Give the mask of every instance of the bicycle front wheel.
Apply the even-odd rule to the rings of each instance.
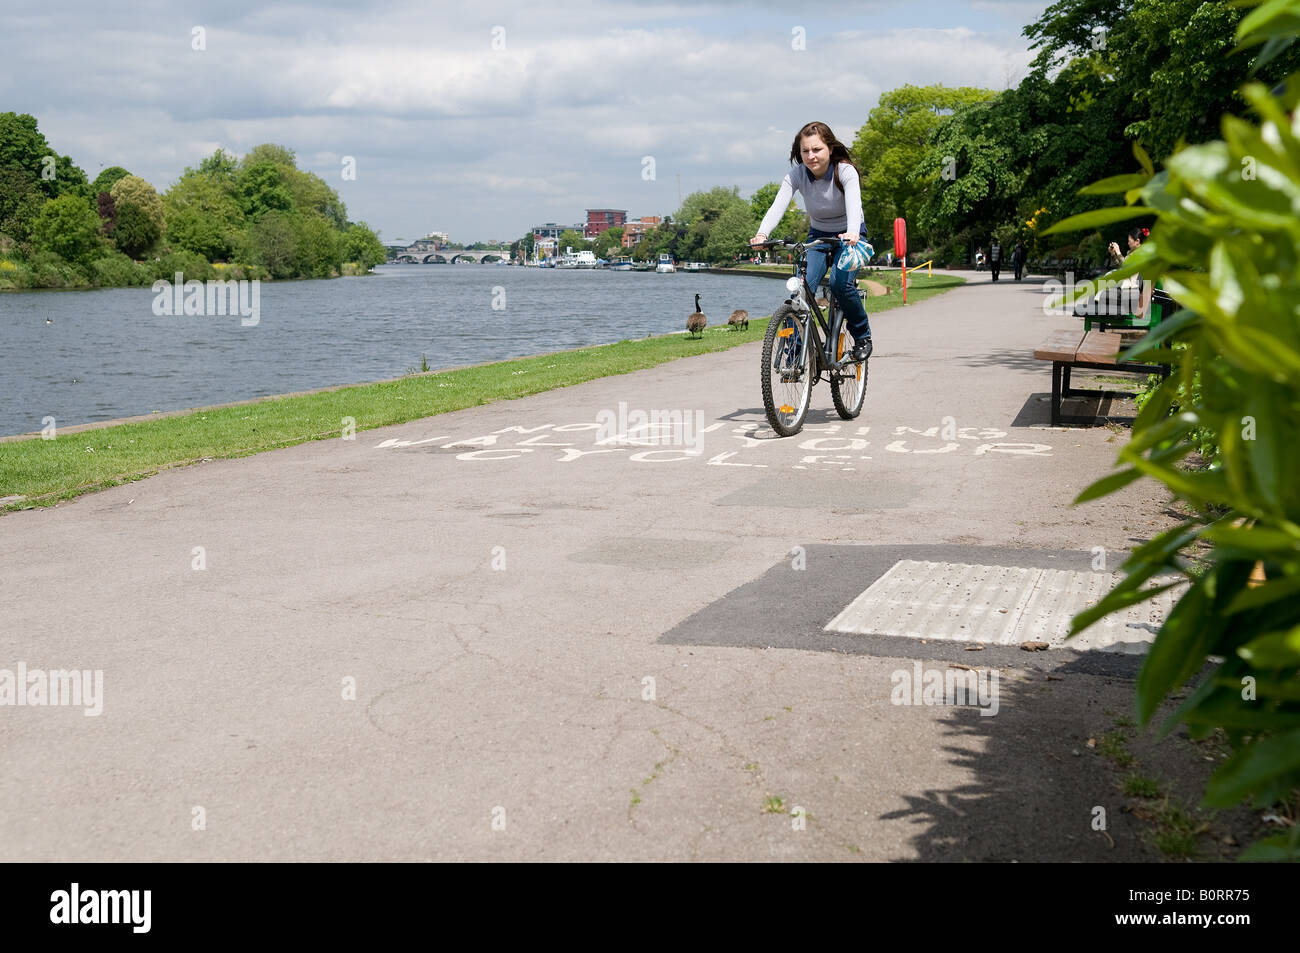
[[[830,380],[833,403],[839,416],[843,419],[848,420],[858,417],[864,403],[868,374],[867,362],[863,361],[832,371]],[[840,329],[835,352],[837,365],[852,349],[854,342],[846,327],[842,325]]]
[[[769,319],[763,345],[761,381],[764,405],[768,421],[774,431],[781,436],[793,436],[801,430],[808,410],[813,383],[811,370],[812,342],[807,339],[807,321],[786,302]]]

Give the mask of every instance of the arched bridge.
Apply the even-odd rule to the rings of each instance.
[[[481,264],[487,261],[510,260],[510,249],[464,250],[431,247],[428,243],[417,242],[406,248],[389,247],[389,260],[396,262],[428,264],[432,263],[449,264],[468,262]]]

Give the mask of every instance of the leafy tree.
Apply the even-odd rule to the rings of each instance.
[[[219,148],[210,156],[201,161],[197,171],[209,177],[214,181],[225,184],[233,192],[239,168],[239,162],[229,153]]]
[[[557,240],[557,250],[560,255],[564,254],[566,249],[571,247],[574,251],[579,251],[588,249],[592,246],[579,232],[573,229],[567,229],[560,234]]]
[[[33,236],[40,247],[52,251],[69,263],[85,265],[102,247],[99,218],[80,195],[66,194],[46,202],[36,217],[33,227]]]
[[[916,223],[918,213],[940,180],[937,174],[920,174],[932,138],[945,116],[962,107],[988,101],[995,95],[992,91],[971,87],[950,88],[940,85],[920,87],[907,85],[884,93],[855,138],[851,149],[861,173],[861,188],[864,217],[869,234],[874,237],[891,235],[894,218],[903,217],[910,223]],[[923,243],[923,237],[917,234],[917,243]]]
[[[114,201],[110,192],[101,190],[97,195],[96,200],[97,211],[102,223],[101,228],[104,234],[111,237],[116,225],[116,210]]]
[[[290,217],[294,225],[296,242],[295,253],[295,272],[298,276],[314,278],[329,278],[340,270],[343,257],[343,236],[319,215],[312,213]]]
[[[285,180],[284,167],[268,161],[261,161],[242,166],[237,179],[244,212],[250,218],[257,219],[271,211],[287,212],[293,210],[293,199]]]
[[[28,241],[35,220],[47,198],[30,177],[20,170],[13,168],[0,168],[0,234],[21,242]]]
[[[97,196],[101,193],[110,192],[112,188],[117,182],[132,174],[127,170],[118,166],[113,166],[102,170],[90,186],[90,193]]]
[[[364,222],[351,224],[343,240],[342,260],[356,263],[366,270],[383,263],[387,258],[387,251],[378,237]]]
[[[776,239],[801,239],[807,235],[807,216],[792,200],[782,215],[769,238]],[[772,182],[760,187],[750,199],[750,207],[756,230],[779,193],[780,183]]]
[[[295,276],[295,267],[298,262],[298,234],[292,216],[281,210],[273,209],[266,212],[253,223],[247,234],[245,252],[255,263],[264,266],[273,278],[289,278]]]
[[[710,231],[704,252],[706,260],[717,263],[734,261],[736,257],[748,251],[748,244],[755,232],[756,224],[750,205],[744,201],[730,206],[714,224]]]
[[[234,236],[243,223],[243,212],[232,181],[224,180],[220,172],[208,173],[187,168],[180,178],[163,197],[168,239],[174,246],[199,254],[212,261],[228,260],[232,251]]]
[[[57,155],[37,127],[37,120],[30,114],[0,113],[0,170],[12,170],[48,199],[72,192],[89,199],[89,185],[84,171],[75,165],[69,157]]]
[[[153,247],[161,236],[164,223],[164,213],[161,200],[151,185],[143,179],[131,174],[118,180],[110,191],[115,211],[114,240],[120,250],[135,259]]]
[[[618,254],[621,249],[621,243],[625,229],[621,226],[614,226],[604,231],[593,240],[592,249],[597,257],[607,259],[614,255]]]

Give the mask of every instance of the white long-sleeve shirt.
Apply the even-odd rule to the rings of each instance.
[[[852,165],[843,162],[830,169],[819,179],[814,179],[804,164],[800,163],[783,177],[779,191],[758,230],[761,234],[770,235],[786,211],[796,191],[802,194],[812,229],[839,234],[846,233],[858,234],[863,220],[859,177]],[[843,194],[838,190],[832,177],[837,171]]]

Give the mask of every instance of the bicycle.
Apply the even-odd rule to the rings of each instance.
[[[859,416],[864,402],[868,376],[867,363],[844,358],[851,352],[854,343],[833,294],[827,293],[828,313],[824,318],[813,291],[807,284],[807,250],[822,246],[839,246],[839,239],[817,239],[809,242],[767,241],[753,247],[785,247],[797,250],[794,274],[785,283],[790,295],[769,320],[763,343],[761,380],[765,411],[771,428],[781,436],[793,436],[801,431],[809,407],[812,389],[825,375],[830,385],[835,408],[841,419],[850,420]],[[832,354],[831,341],[836,344]]]

